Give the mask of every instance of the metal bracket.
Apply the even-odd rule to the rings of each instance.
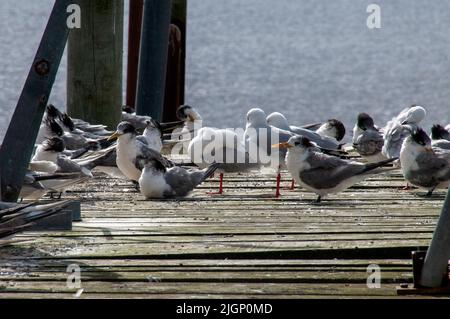
[[[413,284],[411,285],[404,283],[397,287],[397,295],[440,295],[444,294],[446,295],[450,294],[450,288],[449,273],[447,269],[447,275],[443,279],[441,287],[433,288],[424,287],[420,285],[421,280],[421,276],[424,264],[427,251],[413,251],[412,254],[413,278]]]
[[[65,231],[72,230],[72,221],[81,221],[80,201],[71,201],[65,208],[62,212],[38,221],[29,229],[32,231]]]
[[[0,149],[0,178],[1,200],[11,202],[15,202],[18,198],[23,182],[27,166],[29,162],[44,112],[47,101],[51,91],[64,50],[69,32],[66,22],[67,16],[67,7],[71,4],[71,0],[56,0],[27,78],[20,96],[17,105]]]

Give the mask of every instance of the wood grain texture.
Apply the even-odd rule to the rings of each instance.
[[[315,196],[305,190],[283,191],[281,199],[274,199],[275,175],[225,175],[225,194],[221,196],[210,196],[205,193],[217,187],[217,179],[210,179],[186,198],[173,201],[146,201],[128,182],[99,175],[88,183],[75,186],[64,196],[81,199],[83,221],[75,223],[71,232],[28,232],[16,237],[22,241],[0,249],[0,298],[74,298],[74,291],[66,287],[67,265],[75,264],[80,265],[83,293],[82,298],[327,298],[366,298],[397,297],[396,285],[412,282],[410,251],[428,247],[444,198],[444,192],[438,192],[430,199],[423,199],[421,190],[404,191],[400,189],[404,184],[397,170],[389,174],[377,176],[329,198],[319,205],[312,203]],[[381,268],[381,289],[367,289],[367,265],[376,264]],[[289,179],[285,172],[283,181],[288,187]]]

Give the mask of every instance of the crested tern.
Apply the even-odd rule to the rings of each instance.
[[[432,149],[431,140],[426,133],[420,128],[412,132],[410,136],[406,137],[402,145],[400,156],[401,168],[404,176],[407,181],[414,185],[424,188],[428,190],[427,196],[431,196],[433,192],[436,188],[447,188],[450,184],[450,151],[436,148]]]
[[[143,167],[143,171],[139,179],[140,192],[144,195],[146,199],[161,198],[174,198],[183,197],[187,195],[196,187],[213,174],[219,165],[215,163],[202,170],[194,169],[187,170],[187,169],[180,167],[175,167],[167,168],[165,164],[158,159],[153,157],[154,158],[139,158],[137,159]]]
[[[291,138],[286,142],[280,143],[274,147],[284,148],[288,149],[286,156],[286,166],[292,176],[298,184],[318,195],[316,202],[320,202],[323,197],[329,194],[334,194],[340,192],[365,179],[374,174],[384,171],[380,168],[396,159],[390,159],[376,163],[363,164],[358,162],[341,159],[336,157],[321,153],[318,149],[308,138],[301,136],[296,136]]]

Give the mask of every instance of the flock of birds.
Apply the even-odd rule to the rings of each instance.
[[[148,116],[139,116],[125,109],[115,132],[110,131],[103,125],[93,125],[82,120],[72,118],[52,105],[48,105],[37,137],[35,151],[26,174],[20,197],[27,200],[37,200],[50,192],[50,196],[60,195],[69,187],[93,177],[92,170],[96,169],[112,176],[126,178],[148,199],[185,197],[196,187],[216,173],[220,174],[219,194],[223,194],[223,178],[225,173],[244,173],[263,170],[271,166],[277,173],[275,198],[280,196],[281,169],[287,169],[292,177],[291,189],[295,188],[295,183],[317,195],[317,202],[327,195],[338,193],[370,176],[400,167],[407,183],[426,189],[429,197],[436,188],[447,188],[450,183],[450,126],[432,125],[431,138],[419,125],[426,115],[426,110],[422,106],[414,105],[403,110],[383,127],[376,126],[372,117],[366,113],[359,114],[353,132],[351,148],[360,155],[360,159],[349,157],[349,146],[342,142],[346,133],[344,125],[338,120],[332,119],[323,123],[295,126],[291,125],[283,114],[277,112],[267,115],[262,109],[252,108],[247,112],[245,129],[220,129],[204,126],[202,117],[195,109],[187,105],[182,106],[176,111],[180,121],[162,124]],[[55,206],[5,204],[0,209],[0,239],[4,229],[6,234],[11,233],[11,227],[5,228],[12,219],[22,215],[22,223],[15,221],[15,229],[19,231],[37,217],[62,209],[62,204]],[[176,149],[189,157],[190,163],[172,161],[166,156]]]

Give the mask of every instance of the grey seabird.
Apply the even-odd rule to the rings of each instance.
[[[270,166],[276,168],[277,172],[276,197],[280,197],[280,183],[281,177],[280,170],[286,167],[285,159],[286,155],[286,148],[277,149],[273,149],[272,145],[280,142],[285,143],[291,138],[298,135],[292,132],[275,127],[268,124],[266,115],[264,111],[258,108],[253,108],[248,111],[246,129],[244,133],[244,142],[246,149],[252,157],[260,161],[262,155],[271,158],[267,163],[267,158],[264,158],[264,162],[259,162],[263,166]],[[346,153],[337,149],[330,149],[322,147],[321,150],[338,156]],[[253,153],[252,146],[257,148],[257,150],[263,153],[258,152],[256,157]]]
[[[183,197],[187,195],[196,187],[213,174],[219,165],[214,163],[204,170],[192,169],[188,170],[181,167],[175,167],[167,168],[165,164],[156,158],[138,158],[137,161],[140,162],[139,166],[143,166],[143,170],[139,180],[140,191],[144,195],[146,199],[173,198]]]
[[[315,145],[306,137],[296,136],[291,138],[286,142],[278,144],[277,147],[288,149],[286,160],[287,169],[298,184],[318,195],[316,202],[320,202],[323,197],[329,194],[334,194],[340,192],[365,179],[374,174],[383,172],[382,167],[396,159],[391,159],[375,163],[364,164],[353,161],[341,159],[336,157],[321,153]]]
[[[428,190],[427,196],[431,196],[433,192],[436,188],[447,188],[450,184],[450,151],[439,149],[433,149],[431,145],[431,140],[425,132],[419,128],[404,140],[400,155],[401,166],[403,174],[406,180],[412,184]]]
[[[382,154],[382,150],[384,143],[384,139],[382,134],[379,130],[375,125],[373,120],[371,116],[366,113],[361,113],[358,115],[357,122],[353,130],[353,134],[352,143],[353,147],[362,157],[366,161],[371,163],[381,161],[387,158]]]

